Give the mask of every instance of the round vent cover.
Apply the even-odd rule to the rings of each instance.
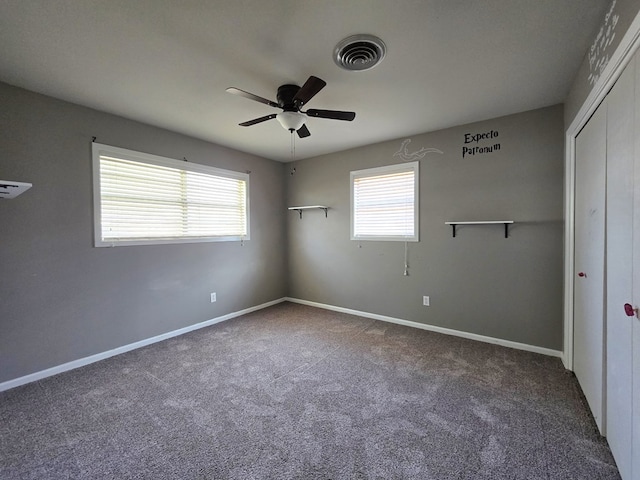
[[[370,69],[380,63],[384,57],[386,52],[386,46],[382,40],[375,36],[364,34],[359,34],[348,37],[339,42],[334,51],[334,60],[338,66],[346,70],[355,71],[361,71]]]

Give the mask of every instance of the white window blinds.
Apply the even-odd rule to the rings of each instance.
[[[96,205],[96,246],[235,240],[248,239],[248,175],[180,161],[115,148],[94,143],[94,197]]]
[[[351,191],[352,207],[351,238],[362,240],[387,240],[418,241],[418,162],[396,165],[351,172]]]

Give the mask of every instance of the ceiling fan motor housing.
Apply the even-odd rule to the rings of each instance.
[[[278,105],[285,111],[289,111],[298,112],[298,106],[294,103],[294,98],[300,89],[300,87],[296,85],[287,84],[279,87],[277,91],[277,96],[276,96]]]

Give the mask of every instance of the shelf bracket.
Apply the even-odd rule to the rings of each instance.
[[[309,206],[300,206],[288,207],[288,210],[293,210],[298,212],[300,220],[301,219],[303,218],[303,210],[314,209],[319,209],[323,210],[325,214],[325,218],[328,218],[328,211],[329,207],[321,205],[313,205]]]
[[[456,225],[477,225],[498,224],[504,224],[504,237],[508,238],[509,234],[508,231],[509,225],[514,223],[514,221],[463,221],[461,222],[445,222],[446,224],[451,225],[452,229],[452,237],[455,238],[456,236]]]

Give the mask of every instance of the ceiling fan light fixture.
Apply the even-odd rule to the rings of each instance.
[[[299,130],[305,122],[305,117],[302,113],[285,111],[277,114],[276,118],[279,122],[286,130],[290,131],[294,130],[295,131]]]
[[[345,70],[354,71],[362,71],[371,69],[380,63],[386,55],[386,45],[381,39],[375,36],[367,34],[357,34],[344,39],[337,44],[334,50],[334,60],[337,65]]]

